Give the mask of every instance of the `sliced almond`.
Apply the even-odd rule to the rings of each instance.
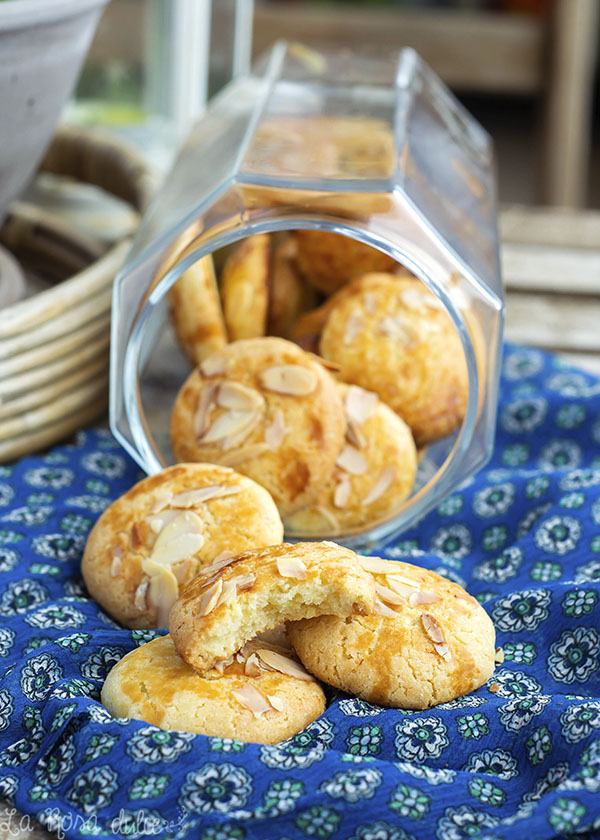
[[[244,673],[248,676],[258,676],[265,670],[260,667],[260,662],[256,654],[252,653],[248,658],[245,663],[244,668]]]
[[[154,501],[149,510],[150,514],[156,514],[163,510],[170,505],[171,500],[173,496],[173,493],[163,488],[158,491]]]
[[[323,518],[329,528],[331,528],[332,533],[335,534],[340,531],[340,524],[333,512],[326,507],[319,505],[314,506],[314,511]]]
[[[385,577],[388,583],[390,588],[396,593],[411,603],[411,597],[416,594],[415,589],[399,581],[395,581],[392,577]]]
[[[409,598],[411,605],[427,605],[441,601],[441,597],[434,593],[424,590],[417,590],[411,594],[410,599]]]
[[[375,298],[373,294],[368,292],[363,295],[362,299],[364,308],[367,312],[367,313],[372,315],[376,313],[376,302]]]
[[[270,450],[268,444],[261,442],[226,452],[224,455],[220,456],[219,460],[222,465],[233,467],[246,461],[259,457]]]
[[[503,663],[505,659],[504,652],[501,646],[495,649],[495,664],[501,664]]]
[[[216,401],[219,406],[227,409],[239,411],[252,411],[261,407],[264,403],[264,399],[259,392],[253,389],[236,382],[225,381],[220,384],[218,389]]]
[[[274,709],[279,712],[283,712],[285,707],[283,699],[277,695],[273,695],[267,694],[266,696],[269,702]]]
[[[353,342],[360,333],[364,327],[364,318],[360,312],[352,312],[347,320],[343,340],[343,344],[349,344]]]
[[[215,403],[218,386],[216,383],[210,383],[202,389],[194,417],[194,425],[193,427],[194,435],[197,440],[201,439],[209,427],[209,417],[211,409]]]
[[[134,604],[135,608],[141,611],[145,611],[147,608],[147,601],[146,601],[149,585],[149,580],[143,580],[138,586],[135,591],[134,598]]]
[[[445,644],[445,638],[442,629],[436,619],[428,613],[423,613],[421,616],[421,621],[425,632],[432,642],[439,644]]]
[[[402,302],[407,308],[414,309],[432,308],[444,311],[445,309],[441,301],[430,292],[413,288],[406,288],[400,292],[400,298]]]
[[[223,604],[231,602],[237,596],[237,587],[234,580],[226,580],[223,584],[222,590],[216,603],[215,608]]]
[[[306,681],[313,681],[314,678],[296,661],[276,651],[262,648],[255,651],[260,660],[271,669],[296,678]]]
[[[246,436],[260,419],[259,413],[255,411],[228,410],[217,416],[213,423],[209,425],[205,432],[197,438],[201,443],[215,443],[224,441],[226,439],[242,433]]]
[[[405,599],[391,589],[378,583],[375,583],[375,587],[377,594],[380,598],[380,599],[389,604],[399,605],[403,604]]]
[[[340,481],[336,485],[334,490],[333,499],[334,506],[339,509],[343,509],[348,505],[351,489],[350,477],[344,474]]]
[[[362,505],[370,505],[379,499],[391,487],[396,475],[396,471],[395,467],[389,465],[384,468],[370,491],[363,500]]]
[[[373,574],[379,574],[388,575],[392,573],[395,565],[392,561],[388,561],[375,556],[357,555],[360,564],[363,569]]]
[[[374,393],[354,385],[349,385],[344,400],[346,413],[349,419],[355,423],[361,425],[369,419],[375,411],[379,400],[378,395]]]
[[[440,656],[446,660],[451,659],[451,653],[448,646],[445,642],[443,643],[434,643],[433,646],[436,651]]]
[[[161,512],[146,519],[151,531],[156,534],[160,533],[166,525],[179,515],[178,510],[163,510]]]
[[[247,683],[239,688],[233,689],[232,694],[240,705],[252,712],[255,717],[259,718],[267,712],[272,710],[273,708],[269,702],[251,683]]]
[[[178,596],[179,589],[177,580],[171,570],[166,567],[162,567],[158,575],[151,576],[148,594],[148,598],[149,606],[155,606],[157,613],[157,623],[159,627],[167,627],[170,611]]]
[[[341,365],[333,361],[326,359],[321,356],[317,355],[316,353],[310,352],[309,355],[326,369],[329,371],[336,373],[341,370]]]
[[[236,587],[238,593],[247,591],[251,590],[254,585],[256,581],[256,577],[254,573],[246,573],[248,574],[240,575],[236,576],[230,579],[230,583],[234,583]]]
[[[418,336],[413,325],[399,312],[394,315],[389,315],[384,317],[377,325],[378,331],[385,336],[393,340],[401,342],[403,345],[408,346],[418,341]]]
[[[265,430],[265,441],[269,449],[274,451],[278,449],[283,441],[287,432],[283,412],[278,408],[274,413],[273,419],[270,425]]]
[[[168,566],[178,563],[195,555],[202,547],[204,543],[203,526],[202,520],[194,513],[190,511],[182,512],[170,522],[160,531],[149,559],[156,564]]]
[[[189,559],[181,562],[172,567],[172,571],[176,578],[178,583],[180,586],[186,582],[188,578],[191,564]]]
[[[316,374],[308,368],[299,365],[290,364],[273,366],[262,371],[258,377],[262,387],[269,391],[282,394],[296,396],[305,396],[311,393],[316,389],[318,382]]]
[[[212,355],[202,361],[199,367],[202,374],[205,378],[222,375],[226,372],[227,364],[225,359],[218,355]]]
[[[122,567],[123,550],[122,546],[118,545],[113,548],[111,554],[111,567],[110,571],[111,577],[116,577],[121,573]]]
[[[219,498],[240,493],[242,488],[239,486],[211,485],[180,493],[173,497],[171,504],[176,508],[188,508],[193,507],[214,498]]]
[[[386,573],[388,585],[394,588],[399,584],[402,584],[414,590],[419,589],[419,583],[416,581],[406,577],[392,569]]]
[[[349,419],[348,418],[346,425],[345,437],[349,444],[359,449],[366,447],[366,440],[357,423]]]
[[[234,660],[234,656],[232,655],[226,659],[217,661],[213,667],[220,673],[222,674],[227,667],[232,664]]]
[[[219,576],[206,590],[203,595],[198,608],[198,615],[202,617],[209,615],[216,606],[221,594],[223,587],[223,581]]]
[[[364,456],[358,449],[353,446],[346,444],[336,460],[336,465],[347,472],[356,475],[361,475],[365,473],[367,469],[367,462]]]
[[[383,601],[376,597],[374,607],[374,613],[385,617],[392,618],[397,618],[396,612],[386,605]]]
[[[276,563],[278,571],[281,576],[301,580],[307,579],[307,569],[305,564],[300,558],[292,556],[283,555],[277,558]]]
[[[137,550],[146,544],[147,541],[150,534],[150,529],[148,523],[144,520],[134,523],[131,529],[131,544],[133,549]]]

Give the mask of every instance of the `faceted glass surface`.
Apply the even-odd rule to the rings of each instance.
[[[146,471],[154,473],[172,461],[169,440],[169,419],[174,399],[190,370],[173,337],[165,296],[169,287],[196,260],[250,234],[304,228],[337,232],[384,251],[411,270],[443,303],[462,341],[469,378],[469,399],[465,419],[456,434],[430,445],[421,461],[416,488],[397,516],[356,533],[330,534],[350,545],[364,546],[409,527],[488,460],[493,442],[503,319],[503,296],[499,265],[492,140],[410,48],[392,56],[357,55],[346,51],[325,54],[303,46],[278,43],[249,76],[231,83],[216,99],[192,133],[142,225],[114,288],[111,360],[111,426],[117,437]]]

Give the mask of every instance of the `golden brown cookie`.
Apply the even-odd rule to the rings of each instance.
[[[394,259],[380,251],[343,235],[317,230],[299,230],[295,233],[297,241],[297,264],[302,274],[318,289],[328,294],[335,292],[353,278],[369,272],[379,272],[392,271],[397,264]]]
[[[331,542],[286,544],[248,551],[228,563],[217,563],[201,572],[186,588],[173,606],[170,616],[169,629],[179,656],[202,674],[219,662],[227,659],[258,634],[286,621],[326,614],[348,616],[356,612],[367,613],[372,611],[375,597],[373,577],[363,570],[355,553]]]
[[[82,574],[89,592],[104,609],[124,626],[132,628],[166,627],[169,610],[179,593],[201,568],[217,559],[235,556],[245,549],[282,542],[283,530],[276,506],[267,491],[248,478],[222,466],[198,463],[176,465],[143,480],[114,502],[100,517],[89,535],[82,560]]]
[[[342,380],[375,391],[383,401],[399,414],[411,428],[416,442],[420,446],[450,433],[462,422],[468,399],[468,383],[466,363],[460,339],[448,315],[437,298],[416,279],[379,273],[366,275],[355,281],[332,299],[320,342],[320,355],[340,365],[339,375]]]
[[[219,295],[216,282],[212,257],[207,255],[187,269],[169,290],[168,295],[171,316],[177,339],[192,365],[198,364],[209,355],[225,345],[227,339]]]
[[[375,610],[379,614],[342,619],[336,616],[325,616],[287,624],[294,648],[307,669],[325,682],[373,703],[402,708],[421,709],[452,700],[481,686],[493,674],[495,654],[495,629],[485,610],[457,584],[427,570],[405,563],[374,558],[361,558],[362,567],[374,575],[377,594]]]
[[[102,703],[114,717],[139,719],[165,730],[178,730],[257,743],[274,744],[299,732],[325,710],[325,697],[319,685],[290,654],[290,650],[283,650],[261,642],[250,642],[238,656],[220,672],[216,670],[201,676],[181,659],[175,649],[171,637],[167,635],[156,639],[130,652],[114,666],[106,678],[101,695]]]
[[[302,313],[313,308],[317,301],[317,293],[300,275],[295,265],[295,258],[298,244],[293,236],[289,236],[274,247],[269,288],[268,332],[272,335],[289,338],[292,327]]]
[[[260,234],[246,238],[239,243],[226,260],[220,280],[221,294],[225,323],[230,341],[265,336],[267,315],[270,254],[270,238],[268,234]]]
[[[342,402],[333,379],[321,364],[294,344],[279,338],[268,337],[231,343],[208,359],[192,373],[178,394],[171,418],[171,440],[176,460],[215,462],[233,466],[268,489],[283,515],[305,505],[330,474],[344,435],[344,416]]]
[[[417,453],[411,431],[401,418],[380,400],[376,394],[355,386],[339,383],[338,388],[344,402],[346,422],[346,435],[344,444],[338,455],[333,472],[316,502],[290,515],[284,522],[287,535],[334,535],[384,520],[397,512],[412,490],[417,469]]]

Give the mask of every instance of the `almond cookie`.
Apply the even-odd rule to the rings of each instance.
[[[294,262],[297,250],[297,243],[294,237],[290,236],[275,247],[272,259],[269,289],[268,330],[269,334],[288,338],[294,324],[302,313],[313,308],[317,301],[317,292],[302,277],[299,273]]]
[[[297,230],[296,234],[297,244],[297,254],[296,261],[301,272],[312,285],[329,295],[339,289],[353,278],[369,272],[381,272],[392,271],[397,264],[392,257],[359,241],[339,234],[317,230]]]
[[[224,317],[230,341],[264,336],[266,331],[270,254],[270,238],[268,234],[259,234],[247,238],[239,242],[225,262],[220,281]]]
[[[278,338],[267,337],[232,343],[205,361],[190,376],[178,394],[171,417],[171,441],[176,460],[215,462],[233,466],[268,489],[283,516],[307,504],[330,474],[344,437],[344,416],[342,402],[333,379],[319,362],[292,343]]]
[[[346,422],[346,435],[343,447],[338,454],[333,472],[316,502],[290,515],[284,522],[286,535],[334,535],[380,521],[398,512],[403,502],[410,494],[414,483],[417,466],[417,452],[411,431],[401,418],[380,400],[376,394],[355,386],[339,383],[338,388],[344,402]]]
[[[175,649],[171,637],[167,635],[156,639],[130,652],[113,667],[107,677],[102,690],[101,702],[114,717],[139,719],[162,729],[183,731],[264,744],[273,744],[292,736],[304,728],[325,710],[325,697],[320,686],[287,651],[259,642],[249,642],[241,652],[220,670],[201,676],[181,659]]]
[[[268,492],[251,480],[226,467],[201,463],[176,465],[143,480],[114,502],[100,517],[89,535],[82,559],[82,575],[92,597],[114,618],[126,627],[137,628],[166,627],[170,608],[180,592],[202,567],[224,557],[231,557],[251,547],[281,543],[283,530],[278,511]]]
[[[385,274],[368,274],[355,281],[333,298],[320,341],[320,355],[340,365],[340,379],[376,392],[383,401],[399,414],[412,430],[416,443],[420,446],[451,433],[463,420],[468,399],[468,382],[466,362],[460,338],[442,304],[420,281],[408,277]]]
[[[223,561],[205,569],[187,586],[171,609],[169,629],[179,655],[190,665],[203,674],[218,662],[227,659],[258,634],[274,627],[282,622],[326,614],[348,616],[354,613],[371,613],[375,596],[373,577],[363,570],[355,553],[331,542],[286,544],[251,550],[229,561]]]
[[[406,563],[366,557],[360,559],[363,568],[374,576],[377,595],[374,615],[342,619],[332,615],[289,623],[288,630],[293,646],[306,668],[319,678],[335,687],[373,703],[401,708],[421,709],[452,700],[481,686],[494,672],[495,632],[492,622],[482,607],[457,584],[432,572]]]
[[[212,257],[207,255],[187,269],[168,291],[168,299],[172,321],[178,341],[192,365],[197,365],[206,357],[226,344],[227,339]]]

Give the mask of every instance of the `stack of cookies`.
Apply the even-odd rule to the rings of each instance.
[[[326,698],[319,681],[377,704],[420,710],[455,698],[482,685],[494,671],[494,628],[482,607],[456,584],[415,566],[357,555],[333,542],[271,545],[206,564],[175,600],[169,619],[170,635],[160,637],[127,654],[109,673],[102,692],[102,702],[114,716],[140,719],[164,729],[176,729],[261,743],[277,743],[301,730],[326,709]]]
[[[267,489],[275,501],[289,535],[319,536],[353,532],[396,515],[414,487],[419,449],[455,430],[463,420],[468,396],[467,372],[461,342],[451,320],[435,296],[416,278],[383,253],[346,237],[320,231],[301,230],[286,234],[256,234],[230,249],[217,278],[211,256],[205,257],[185,272],[169,292],[172,319],[179,342],[195,368],[177,396],[171,419],[172,450],[176,460],[209,462],[234,468]]]

